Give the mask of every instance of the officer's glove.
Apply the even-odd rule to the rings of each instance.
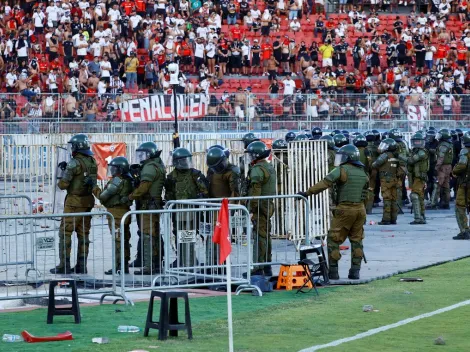
[[[307,198],[308,196],[307,192],[299,192],[295,195],[303,196],[301,197]],[[300,200],[298,197],[297,200]]]
[[[64,162],[60,162],[58,165],[59,168],[63,171],[65,171],[67,166],[67,162],[63,161]]]
[[[101,190],[98,186],[95,186],[92,191],[92,193],[96,198],[100,198],[99,197],[102,191]]]
[[[94,187],[95,185],[95,184],[92,178],[91,177],[87,177],[85,180],[84,184],[87,186],[89,186]]]
[[[130,200],[128,196],[124,196],[120,198],[120,202],[121,204],[125,204],[129,202],[130,202]]]

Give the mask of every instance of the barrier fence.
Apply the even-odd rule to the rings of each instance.
[[[114,295],[116,291],[115,281],[111,275],[105,275],[105,271],[114,268],[114,219],[112,214],[106,212],[94,213],[42,214],[0,216],[0,229],[3,252],[0,261],[0,300],[48,297],[48,282],[52,279],[64,277],[64,270],[60,273],[51,273],[50,270],[62,263],[70,261],[70,266],[76,269],[85,257],[87,264],[79,275],[72,271],[65,276],[77,278],[80,296],[88,294],[91,298],[100,299],[96,295]],[[70,253],[66,252],[67,243],[70,243]]]
[[[201,202],[192,202],[180,203],[181,209],[172,209],[141,211],[131,211],[125,214],[121,221],[121,234],[126,232],[126,222],[133,214],[138,218],[137,225],[142,229],[140,238],[143,254],[149,258],[147,262],[149,272],[135,275],[120,275],[121,294],[126,300],[131,301],[126,293],[149,290],[157,288],[180,288],[218,286],[226,284],[225,265],[220,265],[218,261],[218,251],[212,241],[212,235],[216,222],[220,205]],[[231,257],[232,275],[232,284],[241,285],[241,289],[260,290],[250,284],[250,273],[251,229],[249,225],[249,214],[244,206],[230,204],[229,209],[231,218],[230,225],[230,231],[232,235],[232,252]],[[160,223],[160,228],[151,228],[147,234],[144,233],[145,223]],[[121,257],[125,257],[125,241],[121,235]],[[121,273],[125,272],[125,265],[122,260],[120,268]]]
[[[442,123],[451,123],[451,127],[465,126],[470,116],[470,95],[425,93],[417,94],[363,94],[346,93],[341,90],[326,90],[318,94],[309,94],[297,93],[291,95],[243,92],[231,93],[211,93],[183,94],[177,96],[177,111],[180,131],[184,133],[203,132],[297,129],[310,128],[314,125],[327,129],[355,129],[390,128],[390,124],[402,124],[411,132],[417,124]],[[102,97],[81,95],[76,99],[67,94],[39,94],[32,102],[17,93],[5,93],[0,95],[3,99],[0,105],[0,133],[6,134],[43,133],[149,133],[171,133],[174,129],[174,109],[172,96],[160,93],[154,94],[136,94],[106,95]],[[69,112],[71,105],[77,110],[73,113]]]

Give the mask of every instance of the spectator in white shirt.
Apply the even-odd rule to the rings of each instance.
[[[292,80],[291,75],[289,72],[286,77],[287,78],[282,81],[283,87],[284,85],[284,90],[283,94],[286,95],[293,95],[296,85],[294,80]]]
[[[118,4],[115,3],[112,8],[109,9],[108,13],[108,17],[110,21],[117,21],[121,19],[121,14],[119,10]]]
[[[451,115],[452,113],[452,106],[455,99],[452,94],[444,94],[446,95],[441,95],[441,97],[439,99],[440,102],[443,107],[443,111],[444,115]]]
[[[436,51],[436,48],[430,42],[427,42],[426,46],[425,44],[425,63],[429,70],[432,69],[433,65],[433,56]]]
[[[18,78],[16,74],[13,70],[12,70],[8,72],[6,76],[6,91],[9,93],[13,92],[13,90],[15,86],[15,84]]]
[[[38,7],[32,17],[33,22],[35,27],[35,34],[43,34],[44,30],[44,22],[45,16],[40,7]]]
[[[292,31],[294,32],[298,32],[301,28],[301,24],[298,20],[296,16],[292,21],[289,26]]]
[[[61,11],[62,10],[58,7],[56,3],[53,4],[55,5],[49,6],[46,8],[46,12],[48,19],[48,21],[52,21],[53,27],[56,28],[59,20],[59,15]]]

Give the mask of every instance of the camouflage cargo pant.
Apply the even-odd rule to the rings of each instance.
[[[397,198],[397,185],[396,187],[397,180],[393,179],[392,180],[388,180],[384,178],[380,178],[381,186],[381,190],[384,204],[382,221],[387,222],[396,221],[398,213]]]
[[[452,170],[452,166],[450,165],[442,165],[436,170],[437,172],[437,179],[438,189],[440,189],[441,201],[442,205],[448,205],[450,201],[450,178]]]
[[[338,266],[338,262],[341,258],[340,250],[339,247],[348,237],[351,244],[351,267],[359,269],[363,258],[363,247],[364,231],[363,227],[366,217],[365,207],[364,207],[363,203],[340,203],[333,212],[334,216],[332,222],[327,241],[329,263],[330,267]]]
[[[151,249],[151,254],[153,261],[157,262],[161,262],[163,253],[162,246],[160,231],[160,214],[141,214],[137,216],[138,226],[141,232],[142,239],[145,238],[145,242],[141,240],[141,247],[149,246]],[[139,211],[140,210],[158,210],[154,207],[151,209],[150,208],[147,202],[141,202]]]
[[[77,262],[87,259],[89,250],[89,236],[91,225],[91,216],[78,216],[74,217],[63,217],[60,224],[59,233],[59,250],[60,262],[67,265],[70,261],[70,257],[72,242],[72,233],[75,232],[77,236],[78,247],[77,250]],[[73,207],[65,204],[64,213],[68,214],[73,213],[90,213],[92,208],[86,207]]]
[[[272,261],[272,252],[271,229],[271,218],[274,213],[274,205],[271,201],[269,204],[260,208],[254,210],[252,218],[253,226],[253,238],[255,243],[254,248],[253,259],[255,263],[264,263]]]
[[[120,228],[123,215],[130,209],[124,208],[110,208],[106,209],[114,216],[115,242],[115,258],[116,270],[121,270],[121,245],[124,245],[124,263],[127,264],[130,260],[130,236],[131,238],[130,230],[131,218],[129,215],[126,219],[124,226],[124,235],[123,237]],[[108,219],[108,224],[111,231],[112,226],[111,219]]]
[[[456,201],[455,214],[458,226],[459,226],[460,233],[470,230],[469,229],[467,213],[466,204],[470,204],[470,190],[467,191],[467,203],[465,200],[465,190],[466,186],[461,184],[458,188],[456,197]]]
[[[425,187],[426,183],[423,179],[417,178],[413,178],[413,182],[411,188],[411,192],[417,194],[419,198],[420,207],[421,211],[421,214],[424,218],[425,212],[424,199]]]

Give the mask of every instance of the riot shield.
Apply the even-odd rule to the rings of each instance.
[[[54,174],[52,179],[55,183],[53,186],[53,200],[52,205],[54,214],[58,214],[63,213],[65,200],[66,192],[65,190],[60,190],[57,185],[58,182],[64,175],[65,168],[60,164],[63,162],[69,163],[70,159],[70,155],[65,147],[56,146],[55,163],[56,166],[53,171]]]

